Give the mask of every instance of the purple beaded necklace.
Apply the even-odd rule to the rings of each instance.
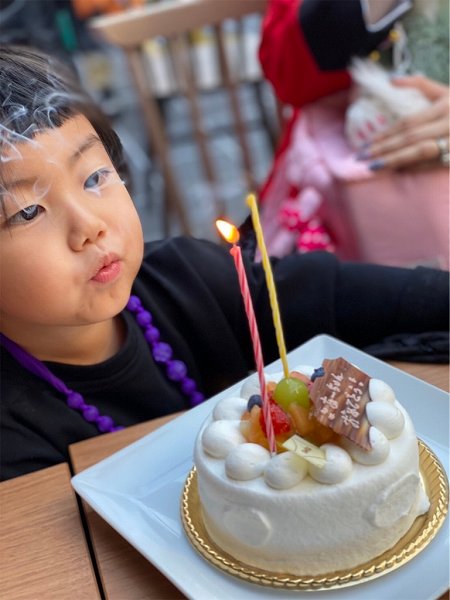
[[[191,408],[201,403],[204,399],[204,395],[198,391],[196,382],[187,376],[187,368],[184,362],[172,358],[173,350],[169,344],[160,341],[160,332],[153,324],[153,319],[151,313],[143,308],[140,298],[132,294],[127,304],[126,308],[135,315],[136,321],[144,332],[144,336],[150,347],[154,361],[165,367],[168,379],[178,384],[181,390],[189,399]],[[96,407],[86,403],[82,395],[68,388],[62,380],[57,377],[38,359],[34,357],[10,339],[0,333],[0,342],[24,368],[51,384],[55,389],[65,394],[68,407],[79,412],[87,422],[95,424],[98,430],[103,433],[121,430],[124,426],[116,425],[111,417],[106,415],[101,415]]]

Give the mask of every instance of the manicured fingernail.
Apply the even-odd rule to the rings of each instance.
[[[370,157],[370,151],[368,150],[361,150],[356,153],[355,158],[356,160],[361,161],[368,160]]]
[[[375,160],[368,165],[368,168],[372,171],[377,171],[383,169],[385,166],[385,162],[382,160]]]

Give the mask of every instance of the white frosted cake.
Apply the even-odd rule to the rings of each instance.
[[[429,503],[420,479],[417,437],[411,419],[396,399],[393,390],[385,383],[361,373],[362,379],[354,378],[354,367],[342,359],[336,359],[343,362],[324,361],[325,370],[301,365],[290,375],[302,381],[310,396],[306,407],[289,403],[275,407],[274,424],[277,435],[277,454],[269,452],[264,430],[261,403],[257,402],[259,387],[257,376],[251,376],[243,385],[239,395],[221,400],[199,432],[194,455],[203,520],[210,537],[222,550],[248,565],[273,572],[312,576],[352,568],[374,558],[393,546],[409,529],[417,516],[429,510]],[[275,383],[285,379],[281,374],[266,376],[273,406]],[[346,364],[353,370],[345,372]]]

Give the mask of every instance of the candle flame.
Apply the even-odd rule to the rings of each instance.
[[[215,224],[219,232],[226,241],[233,244],[238,243],[240,236],[238,229],[232,224],[224,220],[216,220]]]

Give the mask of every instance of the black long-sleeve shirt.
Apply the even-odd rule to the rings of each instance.
[[[288,351],[317,334],[325,332],[360,348],[375,343],[392,334],[448,330],[448,273],[421,268],[414,270],[341,263],[328,253],[312,253],[304,256],[295,255],[273,261],[274,272]],[[144,260],[133,289],[153,316],[154,325],[161,331],[161,340],[172,345],[174,357],[186,363],[189,376],[196,381],[200,390],[209,397],[244,377],[255,368],[250,337],[233,261],[227,250],[215,244],[188,238],[176,238],[147,245]],[[2,348],[1,412],[1,476],[6,479],[68,460],[68,445],[99,434],[94,424],[87,423],[79,413],[67,407],[65,397],[22,367]],[[119,353],[101,364],[86,366],[46,363],[50,370],[72,389],[81,393],[87,402],[97,407],[101,415],[110,415],[117,425],[130,425],[187,408],[187,399],[176,384],[168,380],[164,369],[154,361],[149,347],[133,316],[124,310],[123,317],[126,327],[126,339]],[[269,363],[279,357],[263,269],[246,257],[246,267],[260,331],[265,362]]]

